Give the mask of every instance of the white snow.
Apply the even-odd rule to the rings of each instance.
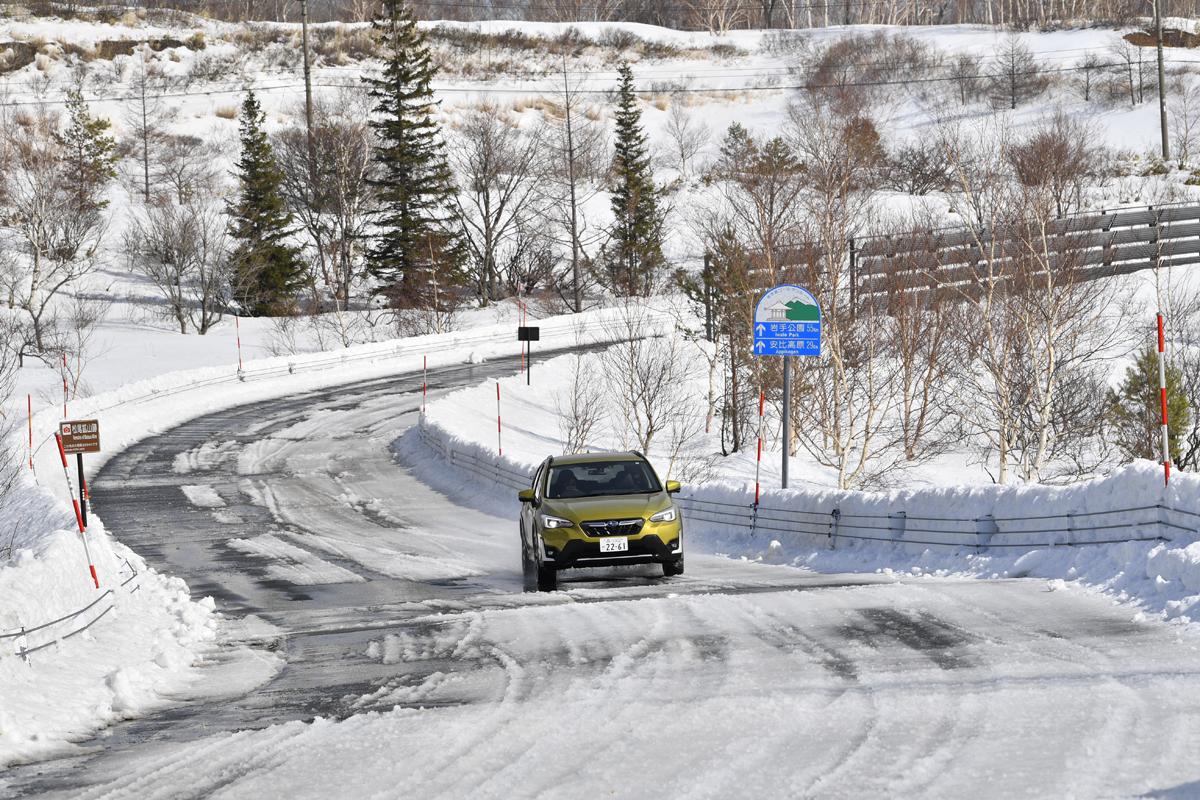
[[[227,505],[212,486],[206,485],[184,485],[180,487],[190,503],[201,508],[221,508]]]
[[[363,577],[351,571],[323,560],[309,551],[283,540],[278,535],[266,534],[249,539],[233,539],[227,546],[239,551],[261,557],[269,562],[265,570],[267,577],[297,585],[313,585],[364,581]]]

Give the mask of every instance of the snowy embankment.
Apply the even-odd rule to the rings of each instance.
[[[1069,486],[946,486],[885,492],[858,492],[816,488],[806,482],[791,491],[765,487],[759,508],[754,510],[754,482],[745,478],[745,463],[732,457],[719,462],[704,477],[684,485],[683,500],[690,544],[713,552],[828,571],[861,570],[986,577],[1034,577],[1076,581],[1138,606],[1141,611],[1182,622],[1200,621],[1200,475],[1173,474],[1169,488],[1163,486],[1161,466],[1144,461],[1128,465],[1103,478]],[[506,492],[524,484],[545,456],[562,452],[563,407],[573,378],[581,369],[574,355],[535,365],[533,391],[517,376],[499,381],[503,403],[503,456],[497,453],[495,386],[492,382],[454,392],[428,406],[420,435],[427,446],[466,475]],[[588,442],[591,449],[621,449],[625,446],[612,425],[599,424]],[[703,415],[704,402],[693,383],[681,390],[679,400]],[[647,453],[664,473],[671,457],[665,442]],[[581,371],[596,380],[597,366],[584,364]]]
[[[0,687],[0,766],[40,757],[108,723],[137,715],[195,684],[197,666],[222,633],[211,600],[193,601],[184,582],[148,569],[140,557],[117,541],[93,514],[86,535],[102,589],[93,587],[53,436],[61,414],[50,409],[34,417],[33,471],[23,470],[16,489],[0,509]],[[520,351],[511,325],[494,325],[457,333],[425,336],[310,355],[267,359],[248,363],[240,379],[235,367],[199,369],[168,374],[70,403],[72,419],[99,418],[103,454],[88,457],[88,471],[93,474],[110,454],[204,412],[345,383],[420,371],[426,358],[430,367],[514,357]],[[622,337],[621,310],[611,309],[540,321],[543,349],[613,341]],[[272,665],[261,664],[242,670],[242,679],[265,678]],[[660,316],[648,313],[652,332]]]

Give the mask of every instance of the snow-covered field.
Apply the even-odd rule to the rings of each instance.
[[[766,795],[933,794],[960,796],[988,775],[988,763],[1036,764],[1007,774],[1012,793],[1097,795],[1162,790],[1197,779],[1184,746],[1196,729],[1162,710],[1190,689],[1196,649],[1186,624],[1200,619],[1200,547],[1193,527],[1167,541],[1006,552],[847,543],[834,551],[812,535],[748,532],[698,521],[689,530],[697,549],[755,561],[754,565],[704,561],[705,586],[734,570],[738,586],[763,573],[786,584],[802,572],[756,562],[905,579],[902,588],[865,597],[835,594],[807,605],[798,591],[769,601],[731,595],[607,603],[627,587],[575,590],[568,603],[537,609],[465,611],[436,619],[437,634],[388,633],[363,655],[381,663],[430,662],[428,673],[390,687],[367,707],[404,709],[216,737],[178,762],[168,745],[139,765],[149,796],[173,797],[173,783],[227,770],[242,777],[229,796],[403,792],[421,796],[655,794],[666,784],[692,796],[727,796],[756,787]],[[109,602],[61,626],[0,640],[0,766],[45,756],[107,724],[151,712],[173,700],[233,691],[269,680],[281,662],[240,647],[210,601],[192,600],[183,582],[156,571],[94,517],[86,535]],[[266,356],[321,348],[310,330],[289,344],[267,320],[243,320],[240,331],[248,379],[235,379],[237,330],[228,318],[206,336],[181,336],[157,314],[149,285],[127,268],[117,248],[132,196],[120,185],[112,190],[114,218],[98,271],[75,289],[110,301],[69,416],[101,418],[106,456],[204,412],[342,383],[415,371],[426,353],[431,367],[513,355],[511,303],[461,313],[455,334],[370,344],[333,354]],[[95,48],[102,40],[204,36],[205,49],[179,44],[148,56],[166,75],[193,80],[170,97],[174,129],[214,143],[226,168],[238,125],[229,113],[247,84],[262,92],[272,129],[296,122],[299,97],[291,26],[263,26],[272,40],[256,50],[237,42],[238,27],[193,18],[185,26],[0,20],[0,40],[42,41],[37,61],[0,79],[6,103],[58,98],[75,74],[62,44]],[[595,44],[571,63],[605,120],[617,53],[600,45],[606,30],[618,28],[678,49],[677,54],[635,58],[647,127],[662,156],[670,110],[681,103],[710,130],[709,157],[730,122],[767,135],[780,129],[787,112],[790,56],[759,31],[710,36],[641,26],[577,25]],[[954,453],[911,476],[922,489],[869,495],[831,492],[828,472],[798,456],[791,464],[798,491],[777,492],[778,456],[769,446],[760,477],[769,503],[784,509],[964,517],[1064,513],[1157,504],[1200,512],[1200,481],[1183,475],[1164,493],[1157,468],[1138,463],[1096,483],[1070,489],[988,487],[985,473]],[[22,419],[25,394],[33,396],[37,476],[24,475],[15,501],[0,511],[0,549],[12,542],[13,556],[0,562],[0,636],[73,612],[95,599],[57,458],[45,438],[61,416],[60,375],[33,360],[21,371],[9,418]],[[241,529],[228,546],[265,567],[268,579],[307,589],[370,582],[353,566],[370,560],[383,575],[438,582],[493,574],[503,557],[481,565],[452,552],[414,556],[356,543],[314,556],[315,540]],[[1045,636],[1013,629],[965,646],[979,682],[1008,680],[1014,692],[966,692],[943,668],[890,645],[874,651],[881,634],[861,619],[874,607],[920,608],[966,630],[960,601],[994,617],[1049,613]],[[1157,136],[1156,108],[1088,105],[1064,86],[1009,115],[1020,128],[1059,108],[1093,122],[1106,143],[1124,152],[1134,174],[1111,183],[1092,201],[1109,206],[1198,196],[1185,171],[1139,176]],[[436,84],[444,124],[486,99],[503,101],[525,125],[543,116],[536,100],[555,92],[557,58],[517,50],[458,55],[443,42],[437,48],[451,68]],[[563,446],[558,408],[573,372],[597,376],[592,356],[535,362],[531,391],[520,376],[502,379],[505,464],[520,473]],[[716,459],[714,438],[693,429],[684,447],[651,449],[702,497],[748,505],[757,466],[744,455]],[[496,447],[493,382],[435,400],[426,414],[430,436],[491,458]],[[490,525],[501,531],[512,495],[443,467],[409,435],[400,448],[430,469],[430,480],[464,504],[490,506]],[[1018,35],[1048,68],[1067,67],[1118,42],[1121,31],[1083,29]],[[176,459],[181,501],[217,520],[238,521],[202,472],[223,459],[219,442]],[[91,60],[85,89],[118,130],[140,57]],[[880,120],[889,143],[926,136],[947,104],[937,93],[895,100]],[[685,210],[708,191],[702,180],[663,165],[659,176],[676,184],[669,255],[684,266],[697,258]],[[1003,36],[992,29],[960,26],[905,29],[905,33],[950,52],[989,56]],[[870,628],[850,648],[866,679],[849,689],[833,654],[799,634],[808,625],[852,630]],[[543,321],[543,346],[594,341],[612,333],[603,310],[586,317],[582,333],[572,320]],[[370,61],[339,64],[331,55],[315,68],[318,95],[357,89]],[[608,744],[604,758],[581,770],[564,761],[556,741],[590,736]],[[1045,596],[939,580],[946,578],[1044,577]],[[647,712],[670,745],[666,768],[630,742]],[[1172,619],[1180,629],[1121,629],[1129,641],[1099,635],[1078,620],[1111,626],[1116,617]],[[404,519],[404,504],[363,496],[330,510]],[[1096,740],[1044,749],[1036,732],[1098,728]],[[295,524],[300,490],[281,502],[259,486],[255,500]],[[704,376],[698,373],[680,393],[696,421],[703,415]],[[645,766],[646,783],[631,788],[611,778],[611,762]],[[379,765],[369,780],[350,785],[335,767],[358,759]],[[897,757],[888,783],[876,783],[863,768],[885,752]],[[1114,763],[1109,772],[1064,769],[1057,784],[1045,778],[1055,762]],[[617,426],[597,427],[594,447],[628,446]],[[45,644],[97,617],[93,628],[21,659],[17,650]],[[1153,289],[1148,277],[1126,278],[1129,295],[1144,300]],[[521,33],[557,37],[565,25],[520,24]],[[515,23],[447,25],[449,29],[495,33]],[[246,467],[269,465],[273,453],[246,447]],[[475,671],[440,670],[448,655],[482,665]],[[1093,587],[1128,605],[1117,610],[1075,586]],[[766,728],[788,746],[761,747],[753,733]],[[607,220],[606,197],[587,210],[596,225]],[[1104,714],[1094,695],[1097,682],[1117,714]],[[1171,53],[1172,66],[1191,69],[1192,53]],[[855,31],[830,28],[809,34],[817,41]],[[1091,677],[1086,662],[1097,657],[1111,670]],[[938,775],[957,758],[977,768]],[[1042,673],[1053,660],[1065,664],[1066,676]],[[312,417],[307,435],[317,436],[328,420]],[[792,678],[785,697],[764,690]],[[1136,678],[1151,685],[1147,696],[1130,688]],[[861,746],[839,753],[834,743],[853,740]],[[1115,763],[1132,749],[1143,761]],[[464,700],[483,697],[485,713]]]

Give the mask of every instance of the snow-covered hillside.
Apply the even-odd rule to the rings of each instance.
[[[1120,58],[1139,58],[1150,76],[1149,52],[1123,50],[1122,30],[1087,28],[1011,33],[981,26],[905,27],[856,26],[800,32],[737,31],[718,35],[616,23],[424,23],[438,66],[436,119],[452,142],[475,111],[494,103],[512,129],[530,133],[559,118],[564,79],[584,98],[582,113],[610,142],[617,64],[631,62],[643,118],[668,207],[664,279],[638,334],[668,333],[652,343],[676,366],[666,398],[675,403],[650,451],[674,476],[725,500],[747,506],[755,477],[786,510],[842,508],[890,515],[904,510],[963,516],[1107,508],[1146,500],[1195,511],[1196,480],[1187,474],[1162,494],[1158,469],[1140,463],[1119,471],[1115,455],[1070,477],[1110,476],[1077,489],[993,488],[989,461],[967,438],[885,481],[906,491],[838,494],[835,470],[799,453],[790,466],[801,491],[775,494],[779,460],[778,413],[768,407],[763,428],[767,455],[760,467],[749,446],[725,456],[713,398],[722,392],[713,343],[697,341],[703,320],[665,273],[696,273],[702,262],[704,213],[720,194],[709,171],[732,124],[763,141],[787,131],[805,54],[858,37],[905,37],[938,64],[903,80],[871,79],[870,116],[886,153],[930,140],[954,122],[980,135],[1023,136],[1058,112],[1087,124],[1107,153],[1081,203],[1091,209],[1200,199],[1200,177],[1186,164],[1157,160],[1158,116],[1151,89],[1134,105],[1124,98]],[[297,129],[304,117],[297,25],[234,25],[183,14],[128,13],[119,23],[0,18],[0,111],[5,124],[26,126],[37,108],[61,109],[68,91],[79,88],[92,113],[111,121],[123,154],[119,178],[107,191],[107,222],[92,272],[67,287],[57,304],[64,310],[81,300],[95,317],[74,352],[66,417],[101,417],[106,454],[88,462],[93,473],[110,453],[207,411],[362,379],[416,371],[427,354],[429,367],[515,356],[518,319],[543,326],[539,349],[614,340],[629,334],[627,308],[593,285],[585,315],[559,317],[567,304],[560,286],[538,285],[522,297],[480,307],[471,301],[445,317],[392,324],[365,288],[343,314],[277,319],[224,317],[205,335],[179,333],[158,290],[132,263],[125,236],[143,209],[133,133],[146,96],[166,135],[192,141],[190,153],[216,176],[212,200],[218,207],[231,197],[240,101],[248,87],[260,94],[271,134]],[[95,599],[50,433],[63,415],[63,371],[54,359],[26,357],[1,414],[22,467],[0,511],[0,759],[1,763],[37,758],[105,724],[149,712],[173,698],[204,696],[194,682],[218,649],[229,661],[226,688],[249,685],[272,676],[279,663],[225,646],[240,635],[174,577],[156,571],[96,519],[87,533],[105,589],[113,588],[110,616],[70,640],[20,631],[76,611]],[[869,545],[830,552],[809,536],[780,534],[754,538],[713,524],[696,530],[708,551],[820,570],[1077,580],[1136,604],[1152,616],[1194,622],[1200,602],[1200,556],[1193,526],[1167,541],[1098,546],[1094,549],[966,554],[906,546]],[[533,363],[533,390],[518,376],[503,379],[504,455],[516,473],[563,449],[634,446],[636,438],[609,412],[627,410],[604,389],[602,356],[574,355]],[[380,69],[368,25],[314,25],[314,90],[317,100],[365,113],[363,77]],[[494,383],[466,388],[432,405],[425,418],[436,436],[486,453],[495,443]],[[944,66],[966,56],[971,80],[983,79],[1014,41],[1028,48],[1047,84],[1013,110],[997,109],[985,91],[948,78]],[[291,585],[365,581],[339,566],[314,575],[290,564],[296,545],[250,531],[233,548],[249,558],[279,561],[268,575]],[[1130,315],[1145,314],[1171,284],[1184,300],[1198,295],[1184,268],[1113,278],[1104,285]],[[964,214],[943,196],[888,186],[871,198],[870,221],[921,210],[930,225],[959,225]],[[587,256],[596,257],[612,213],[602,174],[596,174],[581,207]],[[1174,49],[1167,56],[1172,91],[1184,98],[1196,87],[1200,54]],[[1144,325],[1103,353],[1101,384],[1119,381]],[[565,408],[589,396],[605,405],[587,431],[573,430]],[[199,483],[179,501],[206,513],[222,500]],[[431,480],[457,480],[415,445],[415,432],[404,441],[405,454],[426,460]],[[25,470],[27,401],[32,410],[35,471]],[[407,718],[388,717],[361,725],[366,740]],[[323,722],[303,736],[290,727],[282,735],[325,746]],[[511,492],[491,495],[479,487],[475,501],[503,509]],[[519,640],[498,621],[497,642]],[[370,658],[388,660],[385,636]],[[47,643],[27,664],[19,653]],[[437,736],[461,733],[456,722]]]

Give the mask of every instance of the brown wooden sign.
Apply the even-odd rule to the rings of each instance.
[[[69,455],[100,452],[100,437],[98,420],[78,420],[76,421],[65,421],[60,424],[60,433],[65,454]]]

